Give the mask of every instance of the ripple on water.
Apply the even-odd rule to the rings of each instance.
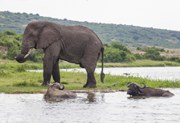
[[[132,123],[136,122],[141,123],[147,122],[145,123],[160,122],[164,123],[167,122],[180,122],[180,102],[179,104],[180,96],[180,89],[169,89],[176,95],[170,98],[159,98],[155,97],[149,98],[127,98],[129,97],[126,92],[104,93],[100,93],[98,92],[89,94],[85,93],[78,93],[78,98],[54,103],[45,101],[42,94],[0,94],[0,114],[1,122],[19,123],[22,122],[30,123],[34,122],[35,123],[44,122],[48,123],[71,122],[78,122],[82,123],[86,122],[101,123],[118,122],[116,123],[123,122]]]

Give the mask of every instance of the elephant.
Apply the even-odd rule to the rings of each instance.
[[[44,99],[47,101],[63,101],[65,99],[73,99],[77,97],[76,93],[74,93],[70,91],[64,90],[64,86],[61,84],[57,82],[53,83],[55,84],[49,85],[49,86],[47,90],[44,95]]]
[[[16,62],[17,60],[20,64],[21,63],[25,62],[29,55],[30,55],[32,48],[39,49],[43,49],[44,53],[43,64],[43,81],[42,85],[45,86],[49,84],[50,83],[51,75],[52,75],[54,82],[59,82],[60,84],[60,76],[59,65],[58,67],[59,60],[64,60],[71,63],[79,64],[81,68],[85,68],[87,73],[87,81],[85,85],[82,87],[87,88],[95,88],[96,86],[96,80],[94,74],[97,62],[101,54],[102,67],[101,74],[100,79],[101,77],[101,82],[103,82],[105,76],[103,72],[103,60],[104,48],[102,43],[98,36],[90,29],[86,27],[82,26],[69,26],[61,25],[54,23],[46,21],[36,21],[34,22],[30,22],[26,27],[23,36],[22,47],[21,52],[16,58]]]
[[[144,86],[142,87],[136,83],[130,82],[128,82],[127,85],[128,89],[127,94],[128,94],[132,96],[144,96],[149,97],[153,96],[160,97],[169,97],[174,96],[174,94],[167,90],[157,89],[149,87],[146,87],[146,86],[143,82]]]

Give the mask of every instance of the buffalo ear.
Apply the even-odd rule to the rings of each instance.
[[[53,27],[47,26],[46,27],[45,26],[41,32],[40,32],[38,40],[36,46],[36,48],[45,49],[46,48],[54,42],[58,41],[59,39],[60,41],[60,32],[59,32],[55,29]]]

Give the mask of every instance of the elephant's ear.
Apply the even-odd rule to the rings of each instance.
[[[55,42],[59,40],[60,40],[61,36],[59,31],[54,27],[49,26],[45,26],[39,34],[38,41],[37,40],[36,48],[45,49],[46,48],[54,42]]]

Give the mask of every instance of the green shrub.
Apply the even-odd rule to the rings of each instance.
[[[144,56],[140,54],[134,54],[135,58],[140,60],[145,58],[144,57]]]
[[[165,57],[161,56],[158,50],[151,48],[153,49],[147,49],[145,54],[144,55],[145,58],[148,59],[154,60],[158,60],[162,61],[165,60]]]
[[[180,62],[180,57],[173,57],[169,58],[170,61],[179,62]]]
[[[136,60],[135,56],[124,46],[121,44],[117,42],[112,42],[112,43],[108,45],[106,43],[105,48],[104,61],[107,62],[131,62],[135,60]]]

